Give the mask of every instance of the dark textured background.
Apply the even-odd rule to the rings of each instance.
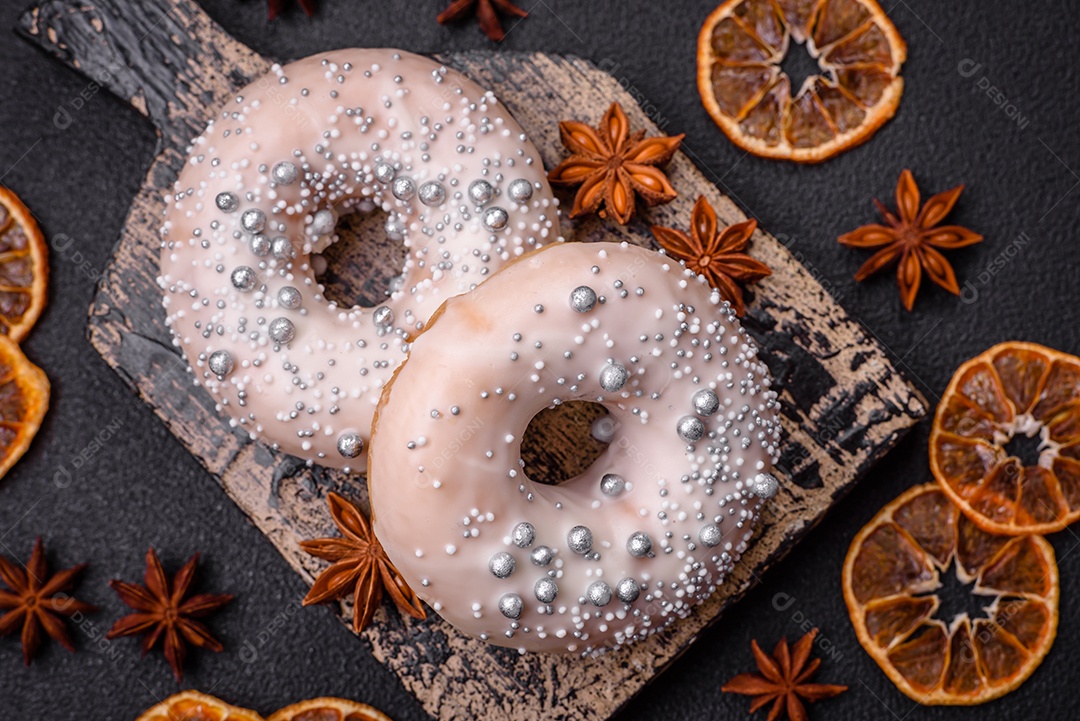
[[[1072,2],[898,0],[885,6],[908,42],[907,85],[898,115],[866,145],[815,168],[748,158],[727,141],[700,107],[694,81],[694,45],[698,26],[715,2],[522,0],[533,14],[510,31],[503,48],[578,54],[600,63],[654,104],[657,120],[670,132],[687,132],[686,147],[702,168],[768,230],[783,239],[885,346],[932,402],[959,363],[999,341],[1021,338],[1080,353],[1080,266],[1075,259],[1080,141],[1071,126],[1080,111],[1074,38],[1080,33],[1080,15]],[[157,547],[171,572],[196,550],[205,552],[201,588],[238,596],[211,624],[227,648],[221,655],[194,651],[184,684],[266,713],[291,702],[322,694],[347,696],[379,706],[400,721],[425,718],[419,706],[325,608],[298,609],[305,587],[237,508],[90,348],[82,332],[98,269],[104,265],[155,146],[150,124],[133,110],[2,29],[13,27],[25,0],[0,0],[0,181],[17,191],[40,218],[52,246],[49,308],[24,347],[53,381],[52,409],[30,452],[0,484],[0,553],[25,560],[38,533],[46,538],[52,565],[90,561],[77,595],[102,607],[75,631],[77,655],[47,643],[31,668],[24,668],[16,639],[0,639],[0,718],[126,720],[179,688],[158,651],[140,663],[135,640],[99,640],[124,609],[106,584],[113,577],[137,580],[148,544]],[[1074,714],[1080,622],[1080,537],[1071,529],[1053,536],[1062,575],[1061,625],[1055,647],[1035,675],[1012,695],[979,709],[921,708],[898,692],[857,644],[839,594],[841,563],[852,535],[886,502],[912,484],[928,481],[926,420],[751,594],[622,714],[623,720],[744,718],[748,701],[718,691],[724,680],[751,667],[750,638],[770,647],[783,634],[794,640],[808,625],[819,625],[828,645],[819,679],[852,687],[843,697],[818,704],[814,718],[1004,719],[1061,718]],[[870,198],[888,199],[901,168],[911,167],[925,194],[968,183],[952,219],[986,235],[984,244],[948,254],[966,291],[964,301],[927,286],[911,315],[901,308],[892,276],[857,285],[850,278],[866,254],[839,248],[835,236],[874,219]],[[267,56],[287,59],[342,46],[396,46],[419,52],[493,47],[472,23],[445,29],[433,22],[443,0],[324,0],[310,21],[296,8],[269,25],[260,0],[206,0],[207,11],[239,39]],[[72,116],[66,129],[52,123],[61,106]],[[948,608],[976,608],[960,592]]]

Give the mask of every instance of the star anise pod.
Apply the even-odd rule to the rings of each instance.
[[[692,210],[690,235],[677,229],[654,226],[650,229],[660,245],[671,256],[686,263],[686,267],[705,277],[711,286],[719,291],[722,297],[730,303],[737,315],[741,316],[746,312],[741,284],[752,283],[772,274],[767,265],[751,257],[744,252],[756,227],[756,220],[748,220],[719,230],[717,215],[705,197],[701,195]]]
[[[87,565],[81,564],[49,576],[42,540],[38,537],[25,569],[0,555],[0,578],[9,590],[0,589],[0,610],[8,609],[0,618],[0,635],[9,635],[20,629],[25,664],[29,666],[40,643],[42,631],[71,651],[75,649],[63,618],[95,611],[96,607],[79,601],[64,593],[74,585],[75,578]]]
[[[721,687],[721,691],[756,697],[751,701],[750,712],[754,712],[771,703],[773,704],[766,721],[777,721],[785,711],[790,721],[805,721],[808,717],[803,701],[812,702],[835,696],[847,690],[848,686],[810,683],[809,679],[814,675],[820,664],[820,659],[809,660],[809,655],[818,632],[816,627],[800,639],[789,652],[786,637],[778,643],[771,657],[764,653],[754,639],[751,644],[756,663],[760,673],[746,673],[737,675]]]
[[[154,549],[150,547],[146,557],[145,586],[113,580],[109,583],[124,603],[136,611],[117,620],[105,637],[111,639],[144,633],[141,652],[145,655],[164,636],[164,654],[178,681],[182,680],[188,644],[218,652],[223,650],[221,643],[213,637],[208,627],[196,619],[207,616],[233,600],[234,596],[227,594],[219,595],[203,594],[187,597],[199,558],[198,552],[192,556],[170,582]]]
[[[939,251],[965,247],[982,241],[984,237],[958,225],[938,226],[950,212],[964,189],[961,185],[933,196],[920,208],[920,193],[910,170],[906,169],[901,173],[896,190],[897,213],[890,212],[878,199],[873,200],[886,225],[870,224],[840,236],[838,240],[842,245],[859,248],[881,248],[855,274],[856,281],[862,281],[899,259],[897,277],[902,303],[911,312],[924,272],[937,284],[957,296],[961,292],[951,265]]]
[[[679,148],[684,135],[644,138],[645,130],[630,133],[629,122],[619,103],[614,102],[604,115],[598,129],[577,121],[560,121],[560,132],[563,145],[573,153],[548,174],[549,183],[562,186],[580,185],[570,214],[571,218],[596,211],[602,218],[610,216],[621,225],[626,225],[635,211],[635,194],[649,207],[670,202],[678,195],[660,168],[668,163]]]
[[[282,13],[290,4],[292,0],[268,0],[268,21],[272,21]],[[299,0],[299,4],[306,15],[310,17],[314,14],[315,8],[315,0]]]
[[[305,606],[345,597],[352,591],[354,595],[353,630],[358,633],[369,624],[386,591],[401,612],[418,619],[426,619],[426,613],[419,599],[394,567],[372,530],[368,521],[357,507],[336,493],[329,493],[328,503],[332,518],[343,535],[339,538],[325,538],[300,542],[301,548],[310,555],[332,562],[319,576],[303,600]]]
[[[437,17],[437,21],[441,24],[452,22],[465,18],[470,12],[475,12],[479,22],[481,30],[493,41],[499,42],[504,39],[505,33],[497,13],[496,8],[506,14],[521,18],[527,17],[528,13],[508,0],[454,0],[450,6]]]

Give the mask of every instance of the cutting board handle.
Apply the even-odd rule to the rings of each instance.
[[[87,99],[103,87],[126,100],[156,125],[160,146],[185,143],[202,132],[210,113],[233,92],[268,70],[269,62],[224,32],[191,0],[47,0],[25,11],[16,28],[21,35],[89,78],[90,83],[84,91],[59,107],[52,121],[62,128],[71,123]]]

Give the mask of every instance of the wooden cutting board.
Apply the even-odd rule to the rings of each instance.
[[[722,589],[686,619],[636,645],[591,658],[516,653],[464,637],[432,613],[424,623],[382,609],[363,637],[378,660],[389,667],[432,715],[441,719],[502,718],[517,720],[575,718],[607,719],[669,664],[799,540],[880,456],[884,455],[927,410],[926,402],[889,361],[884,351],[775,238],[757,231],[751,251],[774,271],[758,288],[744,323],[760,345],[782,399],[784,437],[780,492],[765,514],[760,536]],[[310,583],[321,564],[298,550],[297,541],[335,533],[324,502],[327,491],[337,490],[366,505],[364,479],[306,465],[235,433],[202,388],[194,388],[167,332],[157,284],[159,222],[189,141],[200,133],[212,110],[269,67],[270,62],[230,37],[190,0],[52,0],[26,12],[18,28],[25,37],[128,101],[157,126],[159,151],[136,198],[89,312],[88,336],[94,347],[155,412],[278,549],[290,565]],[[535,53],[467,52],[439,57],[497,94],[530,135],[550,168],[564,156],[556,123],[568,115],[595,125],[613,99],[623,104],[634,127],[657,129],[620,83],[584,59]],[[374,303],[382,280],[395,274],[402,252],[356,218],[341,229],[345,239],[329,251],[330,269],[324,277],[333,298]],[[591,449],[574,434],[597,413],[578,404],[534,421],[528,464],[539,473],[561,468],[571,473],[589,463]],[[726,224],[745,220],[743,213],[680,152],[668,170],[680,198],[649,213],[648,222],[686,228],[694,199],[705,194]],[[592,218],[564,224],[564,234],[575,241],[620,240],[651,246],[646,220],[621,228]],[[361,232],[368,241],[351,242]],[[342,603],[343,619],[352,609]]]

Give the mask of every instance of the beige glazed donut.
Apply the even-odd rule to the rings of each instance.
[[[778,452],[777,398],[755,346],[728,307],[703,279],[667,257],[633,245],[607,243],[549,245],[505,267],[472,292],[448,300],[412,344],[409,357],[382,394],[374,426],[368,478],[375,532],[398,570],[423,599],[459,630],[499,645],[534,651],[585,653],[642,638],[685,615],[715,590],[750,543],[761,504],[778,490],[771,470]],[[616,426],[609,446],[586,472],[557,486],[526,476],[520,442],[531,419],[541,410],[570,400],[603,403]]]
[[[512,258],[559,238],[558,211],[535,147],[497,99],[468,79],[426,58],[385,48],[332,51],[274,69],[230,100],[195,142],[166,207],[159,278],[169,325],[195,376],[237,427],[283,451],[322,465],[359,469],[365,466],[366,443],[379,393],[405,355],[408,342],[444,300],[472,288]],[[325,298],[313,270],[313,255],[335,240],[335,225],[341,212],[385,210],[388,235],[403,238],[408,254],[399,288],[378,308],[341,307]]]

